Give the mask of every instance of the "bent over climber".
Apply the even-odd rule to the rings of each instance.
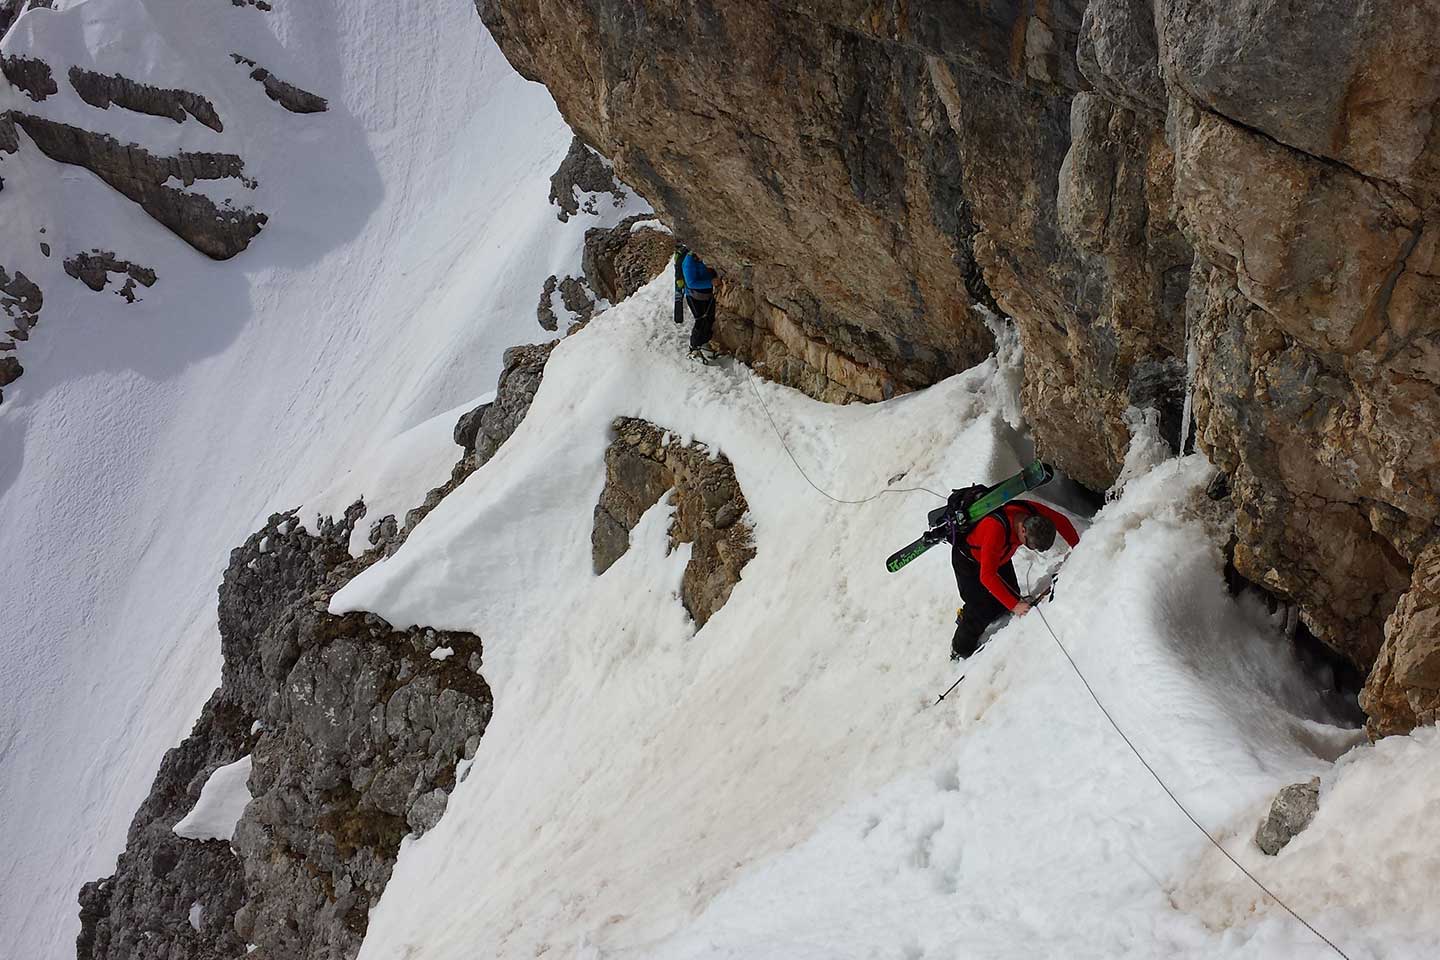
[[[702,360],[706,359],[701,349],[710,341],[713,333],[715,310],[713,283],[716,273],[692,251],[688,251],[681,261],[685,298],[695,319],[690,338],[690,355]]]
[[[1023,617],[1032,607],[1032,601],[1020,596],[1012,558],[1021,545],[1042,553],[1053,545],[1057,531],[1072,548],[1080,539],[1072,523],[1057,511],[1033,501],[1013,500],[980,520],[966,532],[957,532],[952,539],[952,564],[963,605],[952,642],[951,660],[967,658],[976,652],[985,629],[1008,612]]]

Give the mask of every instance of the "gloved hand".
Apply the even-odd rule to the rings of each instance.
[[[938,528],[933,528],[926,531],[922,538],[924,543],[931,545],[937,544],[945,540],[945,535],[944,531]]]

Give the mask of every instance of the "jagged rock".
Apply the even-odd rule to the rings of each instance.
[[[250,77],[261,84],[269,98],[291,112],[302,114],[322,112],[328,110],[328,100],[281,80],[266,69],[257,65],[254,61],[237,54],[232,54],[232,59],[237,63],[251,68]]]
[[[579,137],[575,137],[560,166],[551,178],[550,202],[560,208],[558,219],[564,222],[581,211],[581,200],[576,194],[591,194],[583,200],[585,213],[595,214],[596,195],[610,193],[614,207],[623,204],[624,190],[615,179],[614,172],[604,159],[586,146]]]
[[[19,56],[0,57],[0,71],[11,84],[24,91],[31,100],[37,102],[45,100],[48,96],[58,92],[58,86],[53,78],[50,66],[42,60]]]
[[[517,428],[528,412],[543,375],[544,365],[558,340],[541,345],[526,345],[509,348],[504,355],[504,367],[498,381],[495,400],[467,412],[458,420],[453,433],[454,440],[465,453],[452,469],[451,477],[446,483],[429,491],[421,504],[406,513],[403,525],[396,533],[387,536],[382,532],[378,540],[372,533],[372,542],[383,556],[390,555],[402,545],[409,534],[435,507],[477,469],[487,463]]]
[[[16,381],[24,372],[23,367],[15,357],[9,356],[0,358],[0,387],[8,386]]]
[[[568,276],[559,282],[558,287],[564,307],[579,319],[576,322],[588,322],[593,316],[597,304],[582,279]]]
[[[255,183],[245,178],[243,159],[231,154],[203,153],[181,153],[174,157],[158,157],[133,144],[125,146],[113,138],[35,116],[11,112],[10,116],[48,157],[59,162],[84,166],[202,253],[222,261],[244,250],[268,220],[267,215],[249,208],[223,210],[205,195],[165,186],[172,177],[189,187],[198,180],[235,179],[252,188]]]
[[[558,319],[554,312],[551,298],[558,285],[558,279],[556,275],[552,275],[545,281],[537,308],[537,321],[542,328],[552,332],[558,330]]]
[[[241,7],[248,6],[261,11],[272,11],[273,5],[265,0],[231,0],[232,5]]]
[[[111,273],[118,273],[128,278],[118,293],[132,304],[136,299],[134,289],[137,282],[147,288],[153,286],[158,279],[154,270],[118,258],[114,253],[97,249],[86,253],[81,253],[65,260],[63,264],[66,274],[79,280],[92,290],[98,292],[103,290],[107,284]]]
[[[1310,823],[1318,809],[1319,777],[1314,777],[1309,782],[1289,785],[1281,790],[1274,799],[1267,817],[1259,826],[1255,835],[1255,843],[1267,855],[1274,856]]]
[[[1361,696],[1361,703],[1369,717],[1367,728],[1372,737],[1407,733],[1415,726],[1440,722],[1440,541],[1434,541],[1416,560],[1411,587],[1401,598],[1385,626],[1385,638],[1376,665]]]
[[[86,884],[79,895],[81,927],[75,951],[79,960],[126,960],[143,957],[185,957],[200,960],[228,960],[244,954],[245,941],[237,935],[230,920],[246,899],[242,866],[225,841],[189,841],[176,836],[171,828],[192,809],[210,772],[249,753],[258,738],[250,732],[254,719],[220,691],[216,691],[204,708],[189,737],[165,755],[149,795],[135,815],[113,876]],[[201,904],[198,930],[189,921],[191,907]]]
[[[629,534],[644,513],[673,488],[676,512],[670,530],[670,549],[682,543],[692,543],[692,553],[682,578],[681,599],[699,629],[726,603],[745,566],[755,555],[752,528],[743,518],[749,508],[728,457],[713,457],[704,444],[667,442],[668,432],[643,420],[619,417],[613,424],[616,436],[606,453],[606,483],[596,507],[592,535],[592,558],[597,575],[604,572],[629,549]]]
[[[258,956],[320,958],[354,957],[406,834],[430,829],[443,813],[458,762],[473,756],[491,713],[491,694],[478,670],[483,658],[479,637],[417,627],[398,632],[373,614],[329,615],[329,597],[379,556],[378,550],[352,560],[347,543],[364,506],[356,503],[340,521],[322,520],[314,537],[301,528],[292,513],[275,515],[231,554],[218,599],[223,662],[222,683],[187,741],[168,755],[149,797],[137,815],[114,876],[88,885],[82,893],[81,960],[139,957],[234,958],[256,943]],[[236,827],[233,844],[182,840],[170,828],[190,810],[210,772],[249,753],[251,801]],[[201,903],[199,932],[189,925],[190,909]],[[441,646],[457,654],[440,660],[429,655]]]
[[[613,304],[625,299],[647,283],[669,264],[674,251],[674,240],[668,233],[650,228],[634,229],[636,224],[654,220],[654,214],[637,214],[626,218],[613,228],[591,228],[586,231],[582,263],[582,269],[589,286],[597,295]]]
[[[118,74],[108,76],[77,67],[71,67],[68,75],[71,85],[85,102],[100,109],[107,109],[113,103],[123,108],[150,115],[170,118],[181,124],[189,116],[217,132],[223,132],[223,125],[212,103],[203,96],[185,90],[160,88],[128,79]]]

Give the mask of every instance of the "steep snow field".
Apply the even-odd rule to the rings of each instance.
[[[955,599],[947,557],[937,549],[895,576],[883,571],[884,556],[913,537],[935,500],[922,492],[842,506],[815,494],[789,461],[740,367],[688,362],[663,277],[556,348],[529,417],[496,457],[435,510],[394,557],[367,570],[334,599],[334,610],[370,609],[397,623],[475,630],[485,640],[485,674],[495,691],[496,714],[439,827],[406,847],[373,918],[361,958],[577,957],[753,958],[1328,957],[1328,948],[1255,890],[1176,810],[1104,720],[1045,627],[1048,620],[1133,741],[1226,848],[1357,958],[1428,958],[1440,952],[1440,920],[1428,904],[1440,860],[1433,837],[1440,749],[1434,729],[1368,746],[1335,723],[1260,611],[1227,596],[1221,574],[1222,510],[1202,496],[1210,469],[1199,457],[1166,462],[1135,480],[1089,524],[1063,568],[1054,602],[1000,630],[947,702],[931,705],[955,674],[947,659]],[[1008,474],[1031,455],[1017,417],[1018,347],[1005,335],[998,358],[922,393],[875,406],[828,407],[770,383],[757,386],[801,463],[833,494],[854,500],[894,483],[942,489]],[[677,598],[688,547],[665,554],[670,508],[663,500],[640,521],[629,552],[600,578],[591,571],[590,531],[613,417],[638,415],[730,457],[750,505],[758,552],[724,608],[697,634]],[[1278,858],[1264,858],[1249,840],[1276,788],[1322,773],[1320,815]],[[1020,564],[1032,582],[1060,563],[1059,555]]]
[[[270,224],[245,253],[224,264],[200,256],[87,171],[50,162],[23,135],[20,153],[0,159],[0,264],[41,284],[46,307],[20,355],[27,370],[0,408],[0,788],[0,956],[34,958],[73,956],[79,886],[110,871],[163,752],[183,737],[220,678],[215,593],[228,553],[271,511],[290,507],[360,470],[340,494],[382,494],[381,511],[410,508],[447,475],[456,453],[443,417],[492,390],[505,346],[541,339],[534,307],[546,275],[577,268],[587,216],[560,225],[547,201],[548,181],[571,139],[545,89],[515,76],[465,0],[418,7],[356,0],[305,0],[264,12],[218,0],[58,0],[57,9],[26,12],[4,38],[3,53],[39,56],[52,66],[60,92],[36,104],[6,86],[0,104],[99,129],[167,155],[176,149],[236,151],[260,186],[237,197],[270,213]],[[81,103],[65,77],[74,64],[203,94],[214,102],[226,131]],[[110,289],[95,294],[63,274],[61,260],[96,246],[157,270],[159,282],[128,307]],[[233,50],[254,58],[283,78],[329,99],[329,112],[298,117],[278,107],[229,57]],[[390,439],[424,423],[397,448]]]

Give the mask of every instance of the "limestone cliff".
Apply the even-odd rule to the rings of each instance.
[[[1027,351],[1025,406],[1042,454],[1097,490],[1114,481],[1127,448],[1126,408],[1154,408],[1172,445],[1193,442],[1230,476],[1241,574],[1300,604],[1307,627],[1366,671],[1381,659],[1366,698],[1377,733],[1433,716],[1440,697],[1424,664],[1439,647],[1429,575],[1411,580],[1440,520],[1440,269],[1434,232],[1440,149],[1433,116],[1440,89],[1439,0],[1321,0],[1303,5],[1277,0],[910,0],[772,0],[476,0],[480,14],[520,73],[545,83],[569,121],[725,278],[719,339],[739,354],[797,368],[786,379],[820,397],[877,399],[933,382],[978,360],[991,345],[971,306],[990,305],[1015,319]],[[1194,426],[1182,422],[1187,388],[1193,393]]]

